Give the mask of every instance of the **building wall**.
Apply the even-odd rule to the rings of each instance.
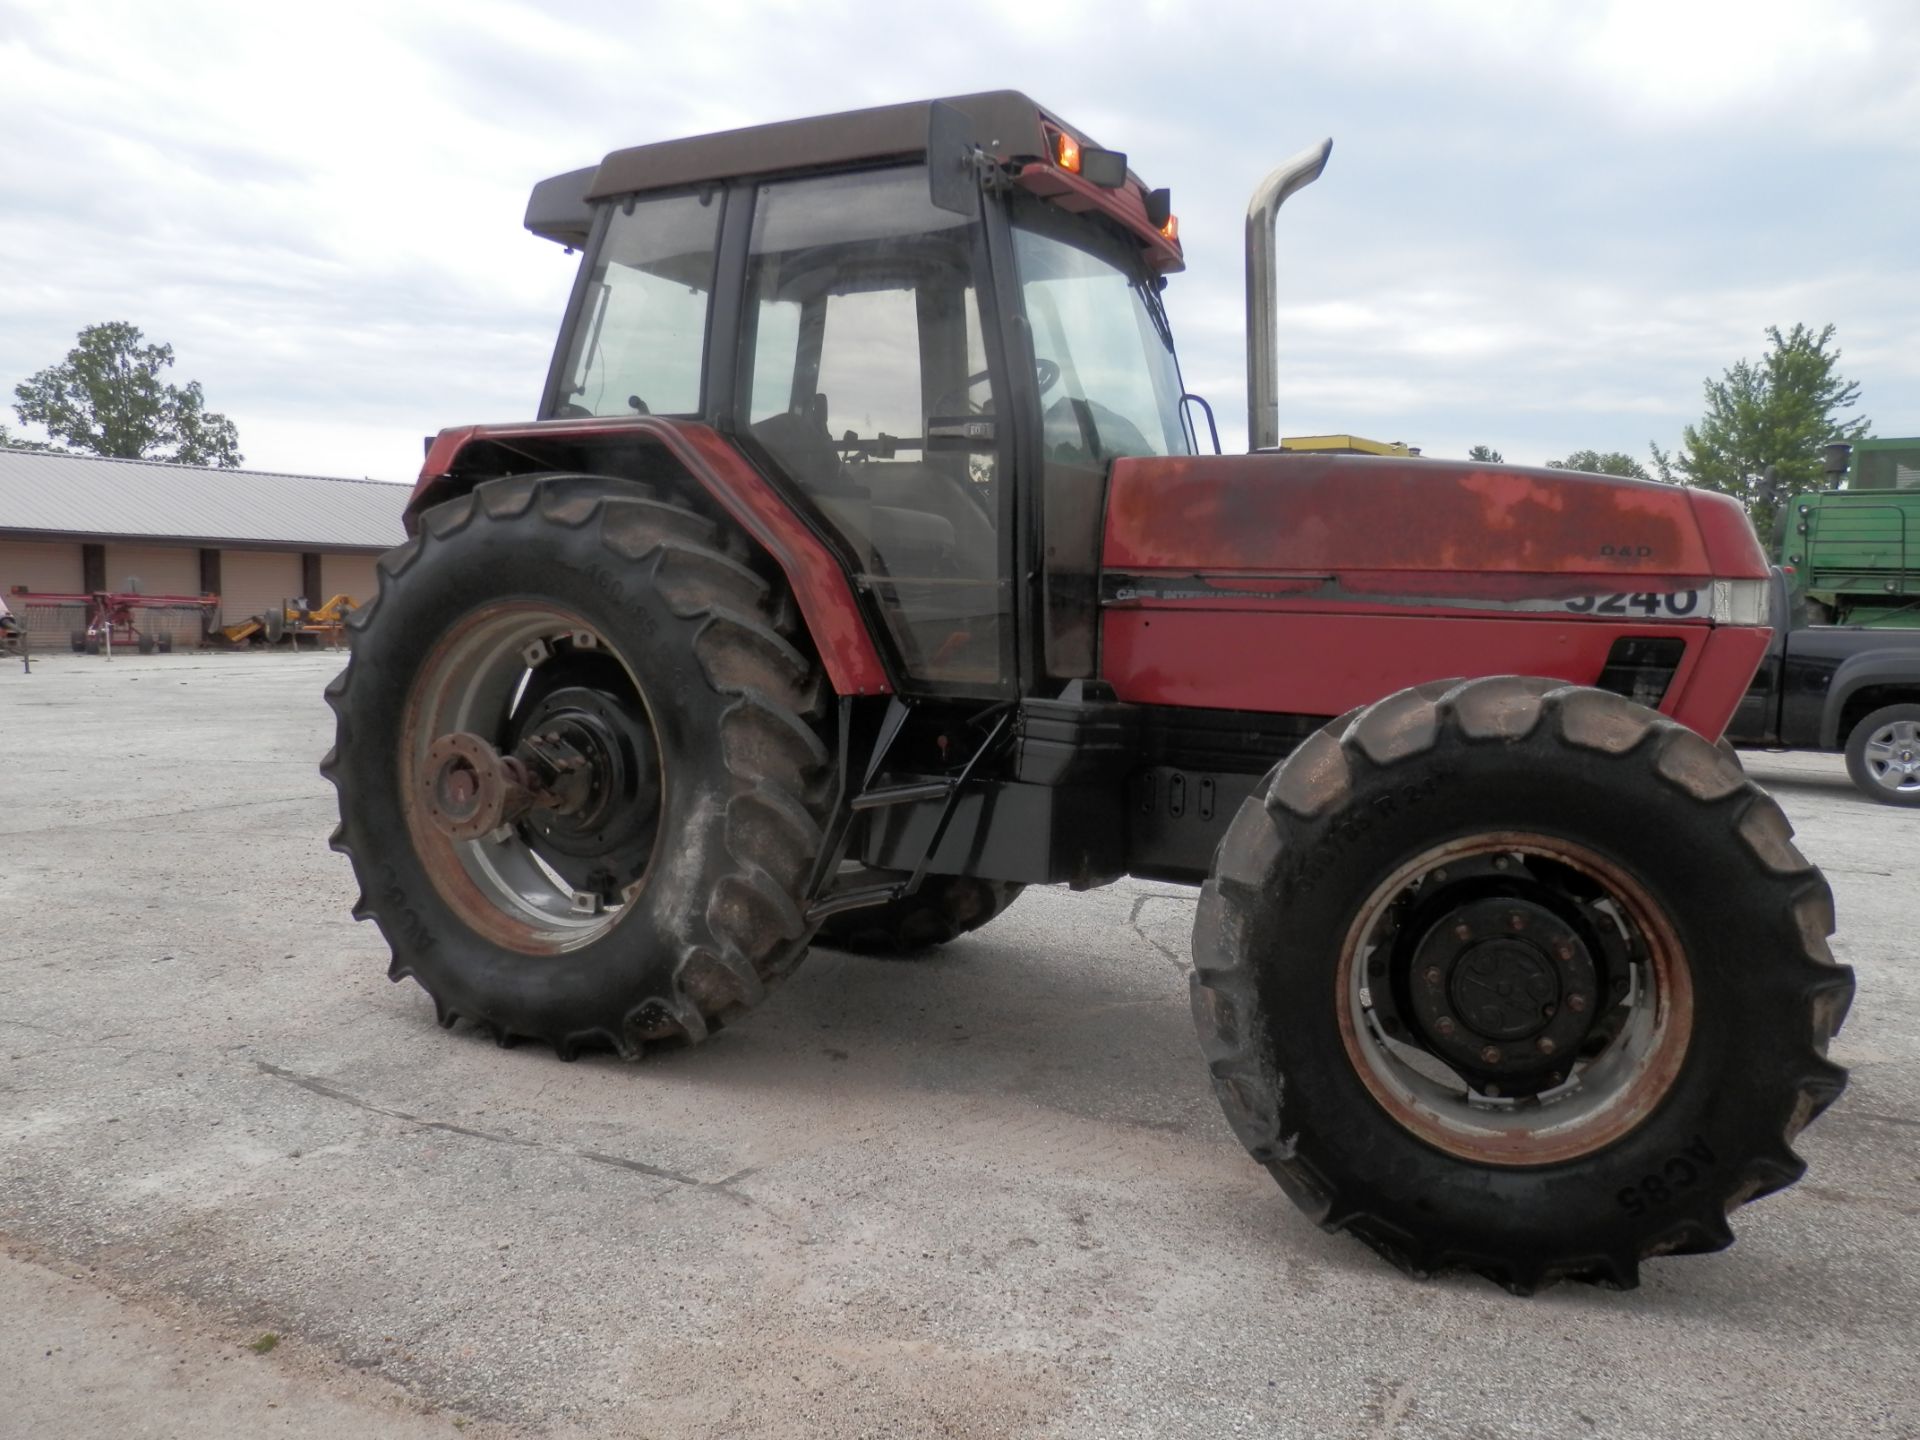
[[[85,624],[84,606],[30,607],[9,598],[17,585],[38,593],[80,593],[86,590],[82,543],[75,541],[27,541],[0,538],[0,593],[28,631],[30,644],[36,651],[67,650],[72,632]],[[220,550],[221,623],[232,625],[304,593],[300,552],[226,548]],[[124,591],[136,579],[141,594],[195,596],[202,591],[199,549],[107,541],[104,545],[105,584],[112,591]],[[315,606],[343,592],[363,606],[376,594],[376,555],[320,551],[321,592],[306,597]],[[203,617],[198,610],[137,611],[136,622],[156,634],[171,634],[175,648],[190,648],[203,642]]]
[[[77,593],[84,589],[81,545],[77,543],[28,542],[0,539],[0,594],[7,594],[9,607],[27,629],[30,644],[35,650],[66,649],[71,631],[85,624],[85,613],[82,607],[45,608],[25,606],[10,595],[17,585],[39,593]]]
[[[365,606],[377,592],[376,569],[377,556],[330,552],[323,552],[321,557],[322,593],[308,598],[316,607],[339,593],[349,594],[359,606]]]
[[[224,625],[235,625],[302,594],[301,558],[299,553],[223,548],[221,560],[222,601],[221,609]]]

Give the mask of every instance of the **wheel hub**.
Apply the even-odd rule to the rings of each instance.
[[[1435,1052],[1463,1074],[1512,1094],[1553,1084],[1579,1050],[1599,1010],[1599,985],[1594,961],[1582,934],[1555,910],[1529,899],[1494,895],[1454,907],[1432,924],[1413,952],[1407,985],[1414,1023]]]
[[[1916,787],[1916,780],[1920,780],[1920,727],[1911,721],[1899,720],[1882,727],[1870,735],[1865,746],[1864,757],[1868,771],[1880,785],[1890,790],[1903,792]]]
[[[1553,969],[1537,948],[1523,941],[1496,939],[1481,942],[1464,953],[1453,969],[1448,991],[1456,1014],[1467,1018],[1471,1029],[1495,1040],[1522,1040],[1544,1027],[1562,991]]]
[[[526,822],[563,873],[574,868],[565,861],[594,862],[588,869],[602,869],[611,877],[637,872],[651,846],[661,797],[656,743],[644,716],[634,715],[603,691],[585,686],[565,686],[546,695],[517,726],[524,745],[551,736],[585,757],[578,797],[572,804],[535,808]]]

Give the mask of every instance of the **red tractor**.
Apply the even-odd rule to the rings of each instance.
[[[818,942],[851,948],[926,947],[987,924],[1033,883],[1094,887],[1128,875],[1200,885],[1191,1004],[1215,1090],[1237,1135],[1303,1209],[1417,1274],[1464,1266],[1521,1292],[1566,1276],[1629,1287],[1647,1256],[1724,1248],[1730,1210],[1801,1175],[1792,1140],[1845,1083],[1825,1054],[1852,998],[1852,974],[1831,959],[1832,898],[1777,807],[1715,743],[1767,645],[1767,564],[1740,509],[1719,495],[1549,469],[1275,452],[1271,228],[1278,205],[1325,164],[1325,145],[1269,177],[1249,213],[1250,455],[1203,454],[1160,294],[1183,258],[1170,201],[1082,132],[1017,93],[988,93],[640,146],[534,188],[528,228],[584,254],[536,421],[446,429],[433,441],[377,599],[353,616],[353,660],[331,687],[343,850],[403,976],[425,988],[440,1018],[576,1052],[699,1041],[758,1002]]]

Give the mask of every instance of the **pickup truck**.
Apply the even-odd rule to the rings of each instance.
[[[1770,598],[1776,630],[1755,678],[1728,726],[1725,738],[1736,747],[1844,751],[1850,779],[1868,797],[1886,804],[1920,808],[1920,630],[1807,623],[1807,608],[1795,600],[1786,575],[1775,567]]]

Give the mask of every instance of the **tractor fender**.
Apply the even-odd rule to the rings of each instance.
[[[662,454],[767,553],[783,573],[835,692],[843,696],[890,693],[892,686],[844,568],[819,535],[732,443],[708,425],[650,416],[613,419],[599,417],[449,428],[434,437],[403,517],[410,536],[422,511],[472,490],[479,482],[505,475],[552,470],[624,475],[633,473],[636,449],[654,451],[641,463],[655,473]]]
[[[1874,650],[1852,656],[1845,660],[1834,674],[1823,707],[1820,734],[1821,749],[1835,750],[1844,746],[1846,735],[1842,724],[1850,700],[1864,688],[1905,689],[1913,699],[1920,700],[1920,644],[1909,648]],[[1893,699],[1881,699],[1879,703],[1894,703]]]

